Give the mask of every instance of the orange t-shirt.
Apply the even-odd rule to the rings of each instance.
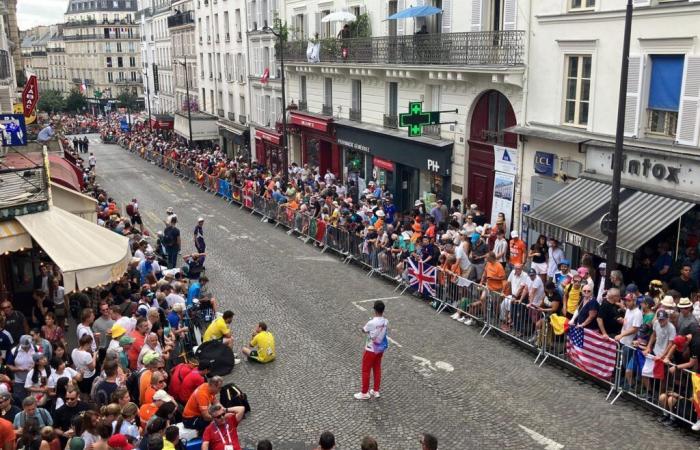
[[[216,395],[211,393],[209,387],[209,383],[204,383],[196,389],[192,396],[188,399],[183,412],[183,418],[187,418],[190,419],[201,415],[201,408],[207,408],[215,401]]]
[[[139,409],[139,417],[143,423],[149,422],[150,418],[154,416],[158,409],[156,405],[152,403],[148,403],[143,405]]]
[[[153,373],[152,371],[147,369],[141,375],[139,382],[139,404],[149,403],[145,401],[146,393],[151,386],[151,382]]]
[[[505,277],[505,270],[499,262],[487,262],[484,267],[484,271],[486,279],[486,284],[487,288],[493,291],[502,291],[504,285]]]
[[[15,448],[15,443],[16,437],[12,422],[5,419],[0,418],[0,438],[1,442],[12,442],[12,448]]]
[[[153,398],[155,394],[156,390],[152,385],[149,385],[146,389],[146,390],[143,397],[142,405],[145,404],[151,403],[153,402]]]
[[[509,263],[513,265],[520,264],[524,264],[526,252],[526,246],[524,242],[520,239],[511,239],[509,243],[509,248],[510,254],[509,259]]]

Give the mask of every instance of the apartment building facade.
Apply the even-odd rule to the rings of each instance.
[[[64,17],[63,32],[66,60],[66,75],[71,88],[86,87],[85,94],[89,102],[96,105],[103,105],[110,99],[115,99],[123,92],[129,92],[143,99],[143,84],[140,42],[141,38],[139,27],[134,18],[137,8],[136,0],[70,0]]]
[[[605,241],[603,216],[610,198],[614,145],[616,129],[626,0],[539,0],[533,3],[526,103],[519,125],[510,129],[520,134],[522,187],[516,195],[515,205],[523,214],[522,226],[530,231],[531,238],[540,233],[555,237],[572,249],[604,257]],[[700,168],[699,134],[700,130],[700,51],[697,47],[700,16],[700,1],[634,0],[624,127],[624,152],[617,261],[628,267],[648,253],[656,251],[656,244],[663,240],[673,249],[683,248],[691,231],[696,230],[700,189],[693,179]],[[570,217],[556,216],[556,211],[571,211]],[[639,220],[654,217],[643,227],[639,227]]]
[[[62,92],[69,92],[69,81],[67,78],[65,44],[63,37],[63,32],[61,28],[47,43],[46,47],[48,67],[48,88]]]
[[[199,110],[198,89],[199,75],[197,71],[197,48],[196,44],[194,0],[175,0],[172,4],[172,13],[168,20],[168,25],[171,38],[171,50],[173,61],[173,73],[175,90],[174,97],[174,111],[184,112],[190,109],[195,112]]]
[[[150,102],[151,113],[162,114],[171,113],[175,107],[175,89],[172,62],[172,46],[168,18],[172,13],[171,0],[139,0],[138,7],[137,20],[140,25],[142,40],[141,50],[144,63],[143,70],[143,81],[147,108]]]

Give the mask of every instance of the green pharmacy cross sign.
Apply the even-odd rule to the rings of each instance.
[[[408,133],[409,137],[417,137],[423,135],[423,127],[431,125],[441,124],[440,120],[440,116],[442,112],[458,113],[458,110],[448,111],[440,111],[424,112],[422,109],[422,102],[409,102],[409,112],[405,113],[399,114],[399,127],[408,127]]]

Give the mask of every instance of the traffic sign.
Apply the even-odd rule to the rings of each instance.
[[[19,146],[23,146],[27,144],[27,135],[25,122],[25,118],[23,114],[2,114],[0,117],[0,127],[2,138],[2,145],[6,147]]]
[[[425,126],[438,124],[440,121],[440,112],[422,112],[422,102],[409,102],[409,113],[403,113],[399,115],[399,126],[404,127],[408,127],[408,133],[409,137],[413,137],[422,136],[423,132],[423,127]]]
[[[30,117],[34,111],[39,100],[38,82],[36,75],[31,75],[27,81],[22,94],[22,103],[25,117]]]

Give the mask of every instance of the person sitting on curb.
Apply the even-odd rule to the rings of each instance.
[[[234,313],[228,310],[223,313],[223,316],[215,319],[207,328],[203,337],[203,342],[214,340],[219,340],[230,347],[233,347],[234,339],[229,327],[233,319]]]
[[[247,356],[249,360],[260,363],[268,363],[274,361],[276,356],[275,351],[275,340],[273,335],[268,330],[266,323],[260,321],[252,333],[252,339],[250,343],[250,348],[244,346],[242,349],[242,353]]]

